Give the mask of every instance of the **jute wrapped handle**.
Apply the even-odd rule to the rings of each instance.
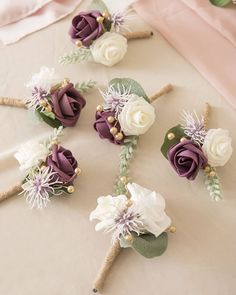
[[[168,93],[173,90],[173,86],[170,84],[168,84],[162,88],[157,92],[153,95],[149,97],[149,101],[152,103],[153,102],[161,96]]]
[[[25,102],[23,100],[15,98],[4,97],[0,97],[0,105],[10,106],[22,108],[27,108]]]
[[[95,293],[101,290],[104,284],[106,278],[115,260],[119,254],[121,250],[120,244],[118,238],[110,248],[107,253],[104,261],[98,274],[93,286],[93,292]]]
[[[127,40],[138,39],[140,39],[149,38],[153,36],[153,32],[151,31],[139,31],[135,32],[126,32],[122,34]]]
[[[203,110],[203,122],[205,129],[207,129],[209,124],[210,107],[209,103],[205,103]]]
[[[21,192],[22,190],[21,183],[17,183],[7,190],[2,192],[0,192],[0,202],[5,200],[6,199],[15,195]]]

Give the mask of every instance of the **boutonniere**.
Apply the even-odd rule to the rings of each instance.
[[[86,82],[76,83],[75,85],[67,78],[61,80],[56,74],[54,69],[43,66],[40,70],[40,72],[33,75],[31,79],[25,86],[30,89],[30,94],[28,98],[24,100],[4,97],[0,98],[0,105],[5,105],[26,108],[33,116],[41,121],[43,121],[54,128],[57,128],[61,126],[66,127],[73,127],[78,121],[80,114],[86,103],[83,93],[89,90],[95,86],[96,82],[92,80]]]
[[[139,135],[144,134],[155,121],[155,111],[151,103],[163,94],[167,93],[172,89],[171,85],[167,85],[153,96],[148,97],[141,86],[135,81],[131,79],[113,79],[109,84],[107,91],[102,93],[104,100],[104,104],[97,107],[96,120],[94,127],[100,136],[109,140],[110,142],[121,145],[119,172],[115,182],[114,193],[110,195],[99,197],[97,201],[97,207],[90,215],[90,220],[98,219],[99,221],[95,227],[96,231],[103,230],[106,232],[112,232],[112,244],[108,252],[96,279],[93,288],[94,292],[100,291],[114,261],[122,248],[131,247],[142,255],[147,258],[152,258],[163,254],[167,247],[168,236],[167,232],[175,232],[175,227],[171,225],[171,221],[165,212],[165,201],[161,194],[131,182],[129,174],[130,163],[137,147]]]
[[[124,32],[123,28],[126,28],[126,20],[128,16],[128,12],[118,13],[120,12],[110,13],[104,3],[96,0],[91,5],[90,10],[81,12],[73,18],[69,31],[69,34],[72,41],[78,48],[77,50],[63,56],[58,60],[62,64],[66,64],[80,62],[84,60],[90,60],[108,66],[112,66],[122,60],[126,53],[127,49],[127,41],[133,39],[149,38],[154,34],[150,31],[130,32],[131,31]]]
[[[200,118],[196,112],[184,111],[182,115],[182,123],[170,129],[166,134],[164,142],[161,148],[161,152],[168,160],[173,168],[179,176],[187,178],[189,180],[194,180],[198,174],[200,170],[203,170],[205,175],[205,182],[210,195],[213,200],[218,201],[222,199],[221,184],[217,172],[216,167],[223,166],[226,164],[232,155],[233,149],[231,144],[232,140],[229,134],[229,131],[221,128],[215,129],[209,129],[208,124],[209,118],[210,106],[207,102],[204,108],[203,114]]]
[[[36,207],[40,209],[46,207],[52,196],[59,196],[65,193],[71,194],[75,190],[73,185],[74,181],[81,171],[76,160],[71,151],[61,146],[59,141],[63,128],[54,129],[53,134],[45,140],[39,141],[29,141],[19,146],[18,150],[14,155],[20,165],[19,169],[25,173],[25,177],[22,182],[13,186],[8,190],[0,193],[0,201],[1,201],[17,194],[24,195],[28,204],[32,208]]]

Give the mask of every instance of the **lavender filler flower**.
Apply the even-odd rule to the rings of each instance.
[[[204,141],[207,131],[204,126],[203,117],[199,118],[196,112],[194,111],[195,112],[185,111],[184,109],[182,116],[184,123],[183,125],[182,123],[182,128],[184,129],[184,133],[196,143],[199,145],[202,145]]]

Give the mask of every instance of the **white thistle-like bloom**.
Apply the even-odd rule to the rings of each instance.
[[[37,167],[36,169],[32,170],[26,178],[24,183],[22,185],[23,190],[21,194],[22,194],[26,197],[26,201],[31,209],[35,207],[39,209],[45,208],[50,200],[50,196],[55,195],[59,195],[63,193],[62,188],[62,182],[58,181],[58,179],[55,180],[55,176],[56,172],[52,172],[51,167],[47,167],[41,168]]]
[[[110,111],[114,111],[115,113],[116,119],[118,116],[127,102],[132,96],[131,91],[131,87],[127,88],[122,84],[117,84],[117,88],[114,87],[114,85],[110,85],[107,90],[103,92],[100,89],[100,92],[103,97],[105,102],[104,106],[104,110]]]
[[[112,29],[117,32],[119,33],[121,31],[130,31],[128,23],[130,20],[134,18],[135,14],[130,12],[132,11],[129,9],[122,12],[123,11],[116,11],[112,13],[111,14],[110,18],[112,22]]]
[[[56,77],[55,70],[54,68],[49,68],[45,66],[43,66],[40,68],[40,72],[34,74],[31,79],[26,85],[26,87],[33,89],[32,90],[36,88],[39,89],[41,89],[47,93],[50,91],[51,87],[57,83],[58,83],[58,78]]]
[[[20,145],[18,150],[14,155],[14,156],[18,161],[20,165],[20,170],[23,171],[27,170],[34,166],[39,165],[43,160],[44,162],[46,158],[49,153],[47,146],[43,143],[36,141],[31,140],[21,145]]]
[[[189,137],[195,142],[200,145],[202,145],[204,141],[207,131],[204,126],[204,124],[203,117],[199,118],[196,112],[197,111],[192,112],[184,110],[182,114],[182,118],[184,122],[182,125],[183,130],[184,128],[184,133]]]
[[[110,195],[101,197],[97,199],[98,204],[96,209],[90,213],[90,220],[97,219],[99,220],[95,227],[95,231],[103,230],[107,232],[113,231],[112,239],[113,243],[116,239],[120,239],[130,233],[134,232],[138,235],[149,232],[153,234],[157,237],[169,227],[171,223],[171,219],[165,214],[165,201],[162,196],[154,191],[151,191],[135,183],[128,183],[127,188],[131,196],[130,198],[132,205],[127,208],[126,201],[129,199],[124,195],[119,195],[114,197]]]

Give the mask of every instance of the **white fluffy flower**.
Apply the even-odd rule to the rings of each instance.
[[[36,169],[29,174],[22,185],[23,190],[21,194],[22,194],[26,197],[26,201],[31,208],[37,207],[35,208],[41,209],[47,206],[47,205],[50,200],[50,196],[55,195],[59,195],[63,193],[62,186],[62,182],[59,181],[56,176],[58,174],[55,172],[53,172],[51,167],[42,168],[36,167]]]
[[[42,143],[40,143],[36,141],[29,141],[24,144],[21,144],[18,150],[15,154],[14,156],[18,161],[20,165],[20,170],[22,171],[27,170],[32,167],[39,164],[41,160],[42,161],[46,161],[45,160],[49,152],[46,146]]]
[[[45,66],[43,66],[40,68],[40,72],[34,74],[31,79],[26,85],[26,87],[33,89],[36,87],[38,89],[43,89],[43,90],[48,92],[52,86],[56,84],[58,81],[58,80],[55,74],[55,69],[53,68],[49,68]]]
[[[90,48],[91,50],[92,55],[95,62],[103,64],[107,66],[112,66],[122,60],[126,53],[127,49],[127,39],[120,34],[113,32],[106,32],[100,37],[96,40],[93,43]]]
[[[229,135],[229,131],[224,129],[219,128],[217,129],[209,129],[206,135],[202,148],[203,151],[208,160],[208,162],[211,166],[215,167],[220,166],[224,166],[231,156],[233,151],[232,144],[231,146],[232,141],[231,137]]]
[[[151,126],[154,123],[155,119],[155,111],[154,107],[143,98],[133,94],[131,98],[127,101],[119,115],[118,118],[121,128],[125,135],[140,135],[145,133]]]
[[[97,219],[100,221],[95,227],[96,231],[103,230],[106,232],[113,231],[113,240],[118,239],[135,231],[138,235],[144,233],[149,232],[153,234],[157,237],[169,227],[171,223],[171,219],[165,214],[165,201],[162,196],[154,191],[151,191],[135,183],[129,183],[127,186],[129,193],[130,191],[132,205],[127,208],[126,202],[128,198],[124,195],[119,195],[115,197],[110,196],[100,197],[97,199],[98,204],[97,208],[90,213],[90,220]]]

